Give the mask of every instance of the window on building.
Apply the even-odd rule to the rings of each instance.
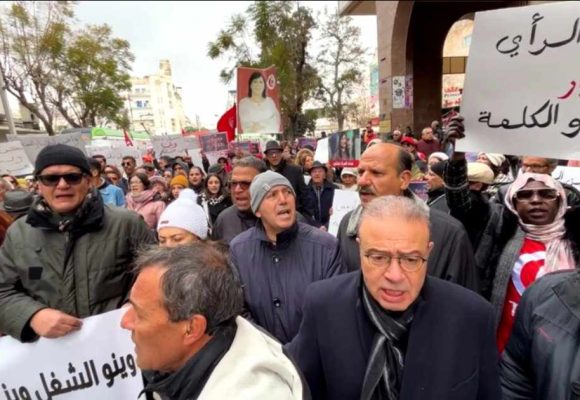
[[[143,102],[141,100],[137,100],[136,103],[136,108],[143,108]]]

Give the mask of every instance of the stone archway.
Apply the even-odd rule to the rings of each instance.
[[[380,115],[382,120],[390,120],[392,128],[411,126],[416,133],[432,121],[441,117],[442,64],[443,45],[448,32],[454,23],[465,16],[480,11],[526,5],[528,1],[503,1],[471,2],[451,1],[447,2],[415,1],[381,2],[376,1],[376,8],[378,36],[379,82]],[[406,77],[407,81],[412,81],[412,103],[399,108],[393,105],[393,77]]]

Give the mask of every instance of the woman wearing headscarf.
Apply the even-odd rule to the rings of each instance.
[[[490,300],[494,308],[498,348],[502,352],[511,333],[517,306],[524,291],[538,278],[550,272],[574,268],[580,260],[578,245],[580,237],[580,222],[579,213],[574,210],[568,211],[566,196],[561,184],[548,175],[532,173],[523,173],[510,185],[503,204],[488,202],[487,223],[478,244],[474,246],[476,262],[480,270],[482,294]],[[474,207],[470,196],[465,157],[463,153],[455,152],[449,162],[445,173],[446,195],[451,214],[463,222],[466,227],[477,218],[483,218],[479,209],[474,216]],[[462,123],[458,128],[457,138],[462,136]]]

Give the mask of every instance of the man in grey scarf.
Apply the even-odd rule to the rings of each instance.
[[[374,198],[387,195],[404,196],[422,204],[424,203],[408,189],[411,178],[412,159],[400,146],[386,143],[379,143],[364,151],[358,167],[359,177],[358,181],[361,206],[345,215],[339,226],[338,237],[343,259],[343,263],[347,271],[355,271],[360,269],[359,247],[356,240],[362,211]],[[462,224],[452,217],[438,210],[431,209],[429,213],[430,225],[430,234],[434,243],[434,248],[427,266],[428,273],[433,276],[456,283],[477,292],[479,284],[476,271],[473,251],[467,234]]]
[[[288,348],[307,380],[314,399],[416,400],[495,400],[501,398],[499,382],[498,353],[495,343],[495,332],[492,308],[482,297],[457,285],[428,275],[426,265],[433,253],[435,244],[430,241],[429,212],[423,205],[403,196],[385,196],[369,202],[363,210],[358,231],[361,270],[311,284],[305,295],[302,324],[298,334]]]

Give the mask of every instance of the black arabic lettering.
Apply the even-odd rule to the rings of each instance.
[[[514,57],[518,55],[518,51],[522,37],[521,35],[517,35],[511,41],[514,46],[508,49],[503,49],[505,50],[500,49],[500,48],[505,41],[509,39],[509,36],[505,36],[498,41],[496,45],[496,48],[500,53],[505,54],[510,54],[510,57]]]
[[[126,357],[127,361],[127,365],[131,371],[130,375],[133,377],[136,376],[137,372],[136,366],[134,358],[132,354],[128,354]]]
[[[534,50],[528,50],[529,53],[533,55],[538,55],[542,53],[547,47],[553,48],[560,47],[566,45],[576,39],[580,22],[580,17],[575,20],[570,37],[556,42],[548,43],[547,39],[544,39],[543,45],[540,49]]]
[[[102,373],[103,377],[107,380],[106,384],[109,388],[110,387],[114,384],[115,375],[113,370],[111,366],[107,363],[105,363],[102,367]]]
[[[533,21],[532,23],[532,27],[529,44],[532,46],[535,40],[536,30],[536,26],[537,22],[538,22],[544,18],[544,17],[539,14],[540,13],[535,13],[532,17]]]
[[[569,132],[562,132],[560,133],[569,138],[575,138],[578,134],[580,131],[580,118],[574,118],[569,122],[568,127],[576,130]]]

